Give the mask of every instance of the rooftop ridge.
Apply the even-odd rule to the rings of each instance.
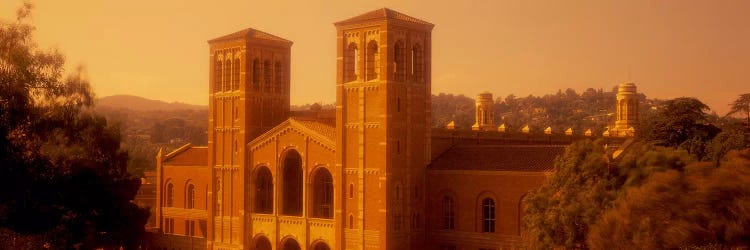
[[[340,21],[333,24],[337,25],[355,22],[383,19],[393,19],[408,22],[431,26],[435,26],[433,24],[418,18],[413,17],[391,9],[385,7],[371,11]]]
[[[246,38],[253,38],[274,41],[282,42],[291,44],[293,42],[291,41],[272,34],[252,28],[247,28],[222,36],[221,36],[207,41],[210,43],[220,41],[237,39]]]

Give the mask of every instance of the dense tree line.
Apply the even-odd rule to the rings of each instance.
[[[641,128],[635,142],[617,158],[599,141],[583,141],[574,143],[567,148],[565,154],[557,159],[555,171],[541,187],[531,192],[524,201],[526,212],[524,237],[533,249],[546,249],[558,247],[585,249],[634,249],[718,248],[750,245],[750,190],[747,185],[750,180],[750,131],[742,119],[708,113],[708,107],[697,99],[684,97],[660,102],[642,114]]]
[[[1,248],[18,249],[89,249],[102,247],[111,248],[121,247],[134,248],[140,243],[148,213],[131,202],[139,187],[139,180],[129,175],[126,168],[129,155],[120,148],[120,134],[118,128],[110,124],[102,117],[86,111],[93,103],[93,93],[80,68],[71,74],[64,74],[64,56],[56,50],[43,50],[38,48],[32,37],[34,27],[29,24],[31,4],[25,4],[18,12],[18,20],[0,23],[0,118],[0,191],[0,236]]]
[[[596,134],[602,133],[607,125],[614,122],[614,115],[616,107],[616,87],[611,91],[590,88],[580,94],[572,89],[560,90],[556,93],[540,96],[517,97],[511,94],[505,97],[496,97],[494,108],[496,125],[505,124],[508,129],[517,131],[527,125],[534,131],[541,131],[550,126],[559,133],[571,128],[579,134],[589,129]],[[433,127],[444,127],[449,121],[454,121],[457,127],[465,129],[470,128],[475,121],[475,106],[474,99],[460,95],[442,94],[432,96]],[[646,99],[643,94],[639,94],[641,110],[647,110],[651,106],[659,102],[659,100]]]

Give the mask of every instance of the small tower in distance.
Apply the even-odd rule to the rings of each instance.
[[[494,102],[492,94],[487,92],[485,92],[478,95],[476,101],[476,108],[475,123],[472,127],[472,130],[482,130],[487,131],[497,129],[494,125]]]
[[[634,136],[634,132],[638,125],[638,118],[639,114],[638,105],[637,86],[633,83],[623,83],[618,86],[617,101],[617,108],[615,125],[614,130],[620,136]]]

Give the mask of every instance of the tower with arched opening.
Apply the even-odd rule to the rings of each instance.
[[[633,136],[638,126],[638,120],[639,114],[637,88],[634,83],[623,83],[618,86],[616,114],[616,118],[614,130],[616,131],[616,135],[621,136]]]
[[[424,229],[424,202],[419,191],[424,189],[424,167],[429,161],[430,136],[429,129],[430,120],[431,68],[431,32],[434,25],[389,9],[383,8],[335,23],[337,30],[337,55],[338,61],[336,127],[337,162],[346,170],[341,187],[353,186],[354,192],[351,198],[344,199],[344,215],[353,215],[345,241],[346,249],[364,249],[366,245],[392,249],[420,249],[425,236]],[[397,202],[396,196],[404,198]],[[344,238],[343,232],[337,238]]]

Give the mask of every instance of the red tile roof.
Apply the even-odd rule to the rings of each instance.
[[[366,21],[370,20],[387,19],[392,19],[414,23],[426,25],[431,26],[435,26],[430,23],[420,19],[412,17],[394,10],[386,8],[382,8],[365,13],[345,20],[341,21],[335,23],[336,25],[348,23]]]
[[[283,38],[261,31],[251,28],[247,28],[242,30],[226,35],[216,38],[210,40],[207,42],[213,42],[218,41],[238,39],[251,38],[261,39],[282,42],[291,44],[292,42]]]
[[[496,171],[524,171],[535,172],[550,171],[554,169],[554,164],[556,157],[564,153],[565,147],[557,145],[457,145],[437,157],[428,167],[428,169],[437,170],[473,170]]]
[[[320,134],[330,139],[335,141],[335,128],[332,126],[327,124],[312,120],[308,120],[295,118],[290,118],[293,120],[297,122],[303,126]]]

